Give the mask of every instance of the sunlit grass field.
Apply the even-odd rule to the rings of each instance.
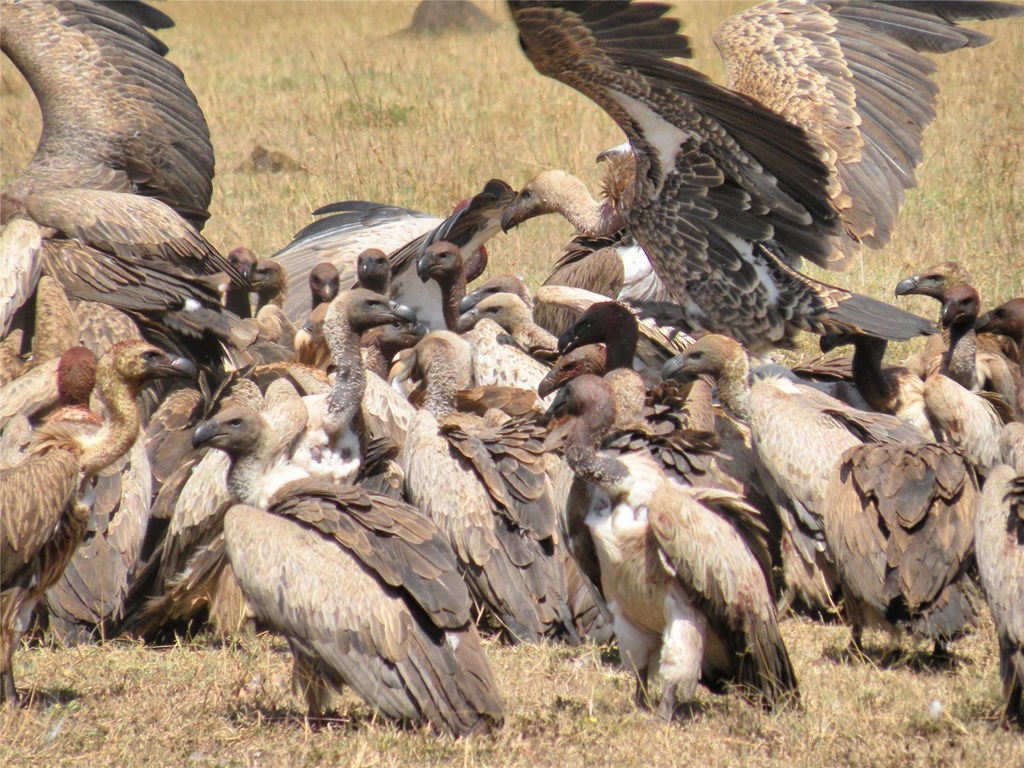
[[[301,722],[302,703],[287,687],[288,663],[284,644],[261,636],[223,647],[204,637],[161,651],[120,642],[86,649],[27,649],[14,658],[19,683],[36,697],[27,711],[0,711],[0,765],[456,765],[1014,766],[1024,764],[1024,739],[997,726],[999,688],[994,635],[990,624],[960,645],[961,666],[951,671],[926,672],[839,661],[847,630],[790,619],[783,628],[803,690],[804,712],[767,716],[734,697],[703,697],[706,708],[693,724],[664,726],[632,706],[632,682],[598,649],[488,647],[509,713],[506,728],[496,735],[456,743],[374,722],[368,709],[349,696],[340,700],[338,725],[313,731]],[[497,176],[518,187],[542,167],[564,167],[598,187],[597,152],[622,140],[620,131],[599,109],[570,89],[539,76],[521,54],[503,4],[479,3],[505,26],[490,35],[420,39],[391,35],[410,23],[414,3],[171,3],[161,5],[178,23],[162,34],[207,115],[218,160],[212,216],[204,234],[224,252],[243,243],[265,256],[284,246],[320,204],[345,199],[375,200],[441,214]],[[868,253],[849,273],[816,275],[842,286],[888,299],[898,278],[936,261],[958,259],[970,268],[986,306],[1024,292],[1024,95],[1020,74],[1024,48],[1024,19],[981,26],[997,39],[989,46],[938,58],[938,117],[925,136],[925,157],[893,241],[882,253]],[[492,272],[516,271],[536,285],[572,231],[565,222],[551,217],[529,223],[489,244]],[[34,97],[5,59],[0,86],[2,180],[8,181],[32,155],[40,126]],[[709,36],[720,19],[751,2],[678,3],[698,56],[692,64],[721,80],[722,67]],[[284,154],[294,162],[279,171],[255,169],[251,157],[257,146]],[[934,317],[935,303],[915,298],[904,306]]]

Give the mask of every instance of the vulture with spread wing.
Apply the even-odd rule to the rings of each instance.
[[[799,329],[818,333],[858,331],[894,340],[930,332],[929,323],[882,302],[813,280],[798,271],[804,259],[832,269],[846,267],[858,243],[878,248],[888,242],[906,188],[913,185],[923,129],[934,116],[933,63],[919,52],[944,52],[985,44],[989,37],[957,26],[957,21],[1020,15],[1022,7],[996,2],[921,3],[851,2],[836,3],[772,0],[730,18],[717,31],[716,42],[725,59],[731,87],[717,86],[701,73],[671,60],[691,57],[690,40],[678,33],[679,21],[663,17],[670,6],[655,3],[508,1],[524,52],[539,71],[578,90],[602,107],[624,131],[637,159],[632,203],[616,226],[626,225],[645,250],[691,327],[731,334],[753,350],[788,341]]]

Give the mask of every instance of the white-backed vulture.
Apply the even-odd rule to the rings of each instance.
[[[970,285],[960,284],[946,289],[943,295],[942,324],[948,331],[949,347],[942,356],[938,370],[928,375],[924,388],[924,400],[926,412],[936,434],[943,440],[961,448],[977,464],[982,476],[1001,461],[1001,433],[1004,422],[1012,420],[1012,406],[999,395],[984,391],[973,392],[959,382],[974,382],[976,366],[976,338],[974,324],[978,317],[979,297]]]
[[[0,655],[3,699],[17,699],[11,662],[13,654],[37,601],[60,577],[86,533],[90,508],[81,498],[88,484],[97,474],[128,451],[139,435],[139,418],[136,397],[143,383],[164,376],[191,375],[195,368],[182,358],[172,358],[157,348],[142,342],[130,341],[114,346],[98,361],[95,386],[109,414],[100,429],[85,429],[81,421],[49,423],[37,432],[28,458],[13,468],[0,471],[0,571],[3,580],[0,595]]]
[[[898,417],[918,428],[924,434],[928,434],[931,430],[924,404],[924,381],[917,373],[903,366],[881,366],[887,345],[887,340],[861,334],[829,335],[821,336],[820,349],[824,354],[846,343],[855,346],[852,361],[852,378],[857,391],[872,410]]]
[[[511,418],[496,426],[481,418],[456,411],[456,388],[468,358],[465,341],[447,332],[433,332],[415,347],[415,368],[426,384],[425,404],[412,419],[404,445],[407,492],[411,501],[433,520],[452,545],[473,596],[515,640],[537,642],[549,636],[577,640],[566,602],[566,580],[555,536],[555,509],[544,460],[543,431],[524,421]]]
[[[501,327],[522,350],[537,358],[551,360],[557,356],[557,339],[534,322],[529,307],[519,296],[511,293],[496,293],[482,299],[459,315],[455,330],[463,334],[473,329],[478,321],[485,318],[491,320]]]
[[[951,14],[935,7],[852,3],[829,5],[793,0],[770,1],[731,17],[716,32],[715,41],[725,60],[731,88],[714,85],[705,75],[670,60],[691,56],[689,39],[677,33],[679,21],[664,17],[670,6],[644,3],[580,3],[509,0],[522,49],[540,73],[563,82],[594,101],[621,127],[636,155],[635,191],[624,221],[679,305],[690,328],[732,334],[754,350],[789,340],[798,329],[817,333],[855,331],[899,340],[929,332],[928,323],[888,304],[816,281],[796,271],[804,258],[831,269],[848,266],[858,243],[880,248],[888,239],[921,155],[921,134],[934,115],[933,63],[919,52],[945,52],[985,44],[989,37],[956,25],[958,20],[1019,15],[1021,8],[1008,4],[961,2]]]
[[[1024,297],[1011,299],[978,318],[975,329],[979,334],[993,334],[1005,337],[1013,344],[1014,350],[1006,350],[1018,366],[1020,375],[1017,382],[1017,398],[1015,403],[1018,419],[1024,420]]]
[[[712,333],[703,337],[663,369],[666,376],[677,375],[689,378],[707,374],[717,380],[719,401],[732,417],[750,426],[751,444],[763,484],[783,523],[781,550],[787,601],[799,597],[811,608],[830,610],[833,605],[831,595],[838,586],[836,569],[826,545],[823,519],[830,511],[824,500],[825,490],[845,451],[865,442],[925,442],[926,436],[902,420],[885,414],[862,412],[812,388],[782,377],[766,376],[750,383],[748,355],[738,341]]]
[[[991,472],[983,489],[975,520],[975,553],[980,578],[996,627],[1000,656],[1000,674],[1003,684],[1003,695],[1006,719],[1015,720],[1019,727],[1024,727],[1024,477],[1019,466],[1015,469],[1002,464]]]
[[[325,261],[316,264],[310,272],[308,278],[311,296],[311,302],[310,311],[314,310],[319,304],[328,303],[338,294],[340,287],[340,274],[337,268],[332,262]]]
[[[369,704],[387,717],[413,723],[427,723],[435,730],[459,737],[500,724],[504,714],[495,682],[471,619],[471,603],[450,547],[430,520],[408,504],[356,487],[301,480],[289,483],[263,504],[251,506],[262,493],[259,482],[244,466],[253,448],[261,444],[262,421],[254,411],[231,407],[197,428],[193,440],[227,452],[233,461],[228,483],[237,504],[227,511],[224,528],[226,554],[247,598],[260,619],[288,639],[295,660],[294,680],[306,699],[310,717],[319,717],[328,703],[329,690],[348,685]]]
[[[825,492],[824,505],[829,511],[824,517],[825,536],[842,585],[844,618],[852,625],[852,645],[862,651],[862,630],[875,624],[894,633],[898,628],[934,641],[937,653],[944,654],[946,642],[957,638],[977,623],[978,615],[968,574],[974,531],[974,516],[979,494],[978,482],[972,463],[956,448],[935,444],[899,445],[867,444],[846,451]]]
[[[391,266],[387,254],[378,248],[370,248],[361,252],[356,258],[356,279],[359,287],[387,296],[390,292]]]
[[[1015,360],[1017,350],[1010,340],[992,332],[968,333],[963,331],[969,338],[962,350],[962,364],[951,371],[951,377],[967,389],[997,392],[1009,403],[1013,403],[1016,380],[1020,373],[1019,365]],[[921,295],[935,299],[942,306],[947,291],[962,286],[973,286],[971,274],[958,262],[950,261],[932,265],[919,273],[900,280],[895,289],[896,296]],[[944,354],[950,349],[949,329],[943,324],[942,335],[929,338],[923,351],[908,358],[906,365],[923,379],[940,368]],[[973,357],[973,369],[966,367],[968,346]],[[941,308],[939,321],[942,323]]]
[[[688,707],[694,704],[697,681],[713,686],[736,682],[770,710],[798,700],[796,678],[779,629],[770,587],[769,560],[758,515],[735,494],[720,490],[688,488],[668,480],[647,453],[623,454],[614,458],[599,451],[601,440],[616,419],[612,392],[602,380],[587,374],[570,382],[560,393],[552,410],[554,415],[574,417],[567,440],[566,457],[578,477],[598,486],[612,501],[592,508],[582,521],[590,533],[601,589],[612,615],[623,661],[636,672],[638,700],[644,700],[652,660],[657,656],[664,687],[657,714],[666,719],[673,717],[677,694]]]

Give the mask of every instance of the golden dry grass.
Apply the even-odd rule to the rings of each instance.
[[[992,722],[1000,698],[991,625],[958,646],[964,663],[954,672],[926,673],[835,661],[847,638],[845,630],[791,619],[783,625],[804,694],[805,712],[765,716],[733,697],[703,697],[707,711],[688,726],[663,726],[631,706],[631,681],[593,649],[488,648],[508,707],[508,725],[498,735],[455,743],[370,722],[369,710],[349,697],[339,704],[344,718],[338,726],[314,732],[302,726],[300,700],[287,690],[287,656],[281,642],[259,637],[225,648],[203,638],[160,651],[119,642],[86,649],[24,649],[15,659],[20,684],[36,697],[28,710],[0,712],[0,763],[7,765],[531,765],[1012,766],[1024,764],[1024,740]],[[386,36],[410,22],[413,3],[224,3],[167,3],[178,28],[162,33],[208,116],[218,163],[212,219],[204,233],[225,251],[243,242],[265,255],[286,244],[316,206],[334,200],[362,197],[443,214],[494,176],[519,186],[541,167],[563,167],[596,183],[595,152],[622,140],[617,128],[593,105],[569,89],[538,76],[519,51],[510,27],[484,37],[419,40]],[[1024,22],[986,25],[997,42],[941,60],[939,116],[926,136],[925,160],[892,244],[847,273],[823,279],[886,298],[897,278],[934,261],[956,258],[969,265],[988,304],[1024,293],[1021,240],[1024,223],[1024,103],[1018,73],[1024,42]],[[32,95],[5,59],[1,72],[2,179],[6,181],[32,156],[40,122]],[[493,270],[523,272],[536,283],[571,231],[564,221],[535,221],[493,243]],[[750,2],[679,4],[699,56],[694,65],[720,78],[722,68],[709,42],[710,29],[723,17]],[[256,145],[287,153],[299,166],[291,171],[255,171],[248,160]],[[936,307],[919,298],[907,305],[931,317]],[[494,17],[507,19],[500,4],[480,3]],[[939,716],[928,714],[934,700],[942,704]]]

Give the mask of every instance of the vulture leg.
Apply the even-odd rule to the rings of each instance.
[[[705,635],[707,627],[706,619],[688,603],[681,604],[670,599],[665,609],[670,621],[664,633],[661,660],[660,675],[665,683],[657,713],[659,717],[667,722],[672,720],[675,711],[676,693],[679,689],[684,703],[689,704],[694,703],[704,655]]]

